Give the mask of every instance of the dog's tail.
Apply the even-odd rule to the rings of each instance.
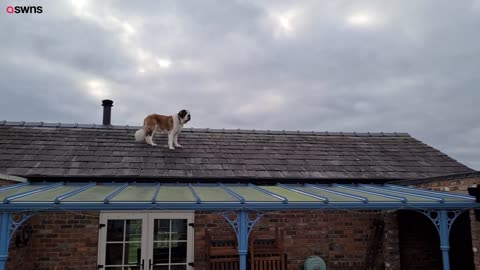
[[[137,142],[141,142],[141,141],[145,140],[145,132],[143,128],[138,130],[137,130],[135,134],[135,139]]]

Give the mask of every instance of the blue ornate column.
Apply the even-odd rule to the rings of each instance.
[[[6,264],[8,257],[9,244],[11,239],[17,230],[24,222],[30,218],[34,214],[28,213],[22,213],[21,219],[17,221],[14,220],[11,213],[2,212],[0,215],[0,270],[6,270]]]
[[[6,264],[8,257],[8,251],[10,235],[10,214],[8,213],[1,213],[0,216],[0,270],[5,270],[6,268]]]
[[[440,240],[440,247],[442,254],[443,270],[450,270],[449,249],[450,249],[449,242],[449,238],[450,230],[455,220],[463,211],[449,211],[445,210],[435,211],[430,211],[424,210],[426,211],[418,211],[428,217],[434,224],[439,234]]]
[[[259,212],[255,212],[255,219],[250,219],[248,211],[244,210],[240,210],[234,212],[235,217],[233,219],[229,214],[233,212],[225,212],[221,214],[229,223],[232,227],[237,236],[238,246],[239,262],[240,270],[247,270],[247,265],[248,243],[249,235],[253,227],[263,216],[263,214]]]

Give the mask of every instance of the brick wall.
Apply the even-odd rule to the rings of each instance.
[[[400,211],[399,216],[399,229],[401,269],[410,270],[431,270],[442,269],[442,261],[438,233],[431,221],[420,213],[412,211]]]
[[[415,184],[415,186],[421,188],[425,188],[438,191],[444,191],[455,192],[464,194],[468,194],[467,188],[476,184],[480,184],[480,175],[475,175],[470,177],[452,178],[440,179],[436,181]]]
[[[78,214],[69,212],[54,212],[50,213],[43,213],[33,217],[24,224],[31,224],[34,230],[31,239],[27,246],[15,248],[14,237],[10,245],[9,258],[7,266],[7,270],[20,270],[18,269],[33,270],[91,270],[96,269],[97,260],[98,232],[98,212],[78,212]],[[16,232],[21,233],[22,229]]]
[[[385,270],[400,270],[400,253],[399,238],[398,217],[398,213],[394,212],[395,213],[384,214],[384,225],[385,223],[384,231],[383,244],[382,242],[383,250],[383,257]]]
[[[256,234],[274,235],[275,226],[280,226],[284,231],[284,242],[288,259],[288,270],[301,269],[305,260],[312,255],[318,255],[324,259],[328,269],[363,269],[369,244],[372,240],[373,230],[373,221],[377,218],[383,218],[378,212],[314,211],[281,211],[268,213],[254,228]],[[195,217],[195,258],[196,270],[205,270],[205,255],[203,251],[205,244],[204,234],[207,227],[211,234],[229,234],[232,230],[228,223],[220,216],[206,212],[198,212]]]
[[[19,182],[15,181],[6,180],[2,179],[0,179],[0,187],[10,185],[19,184]]]

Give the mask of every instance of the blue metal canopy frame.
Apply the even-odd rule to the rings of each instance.
[[[480,203],[477,203],[475,197],[465,195],[424,190],[392,185],[314,185],[310,184],[298,185],[278,184],[274,186],[259,186],[251,184],[173,184],[150,183],[146,184],[126,183],[110,183],[106,184],[92,183],[61,183],[25,183],[0,188],[0,224],[0,270],[5,270],[10,239],[20,225],[30,217],[32,212],[45,212],[71,210],[199,210],[224,211],[222,215],[236,233],[240,259],[240,270],[246,270],[246,256],[248,248],[248,239],[250,231],[263,215],[262,211],[279,210],[412,210],[421,212],[433,222],[439,232],[444,270],[449,270],[449,234],[451,226],[460,213],[466,210],[480,208]],[[169,201],[159,197],[160,191],[173,186],[183,188],[191,193],[191,201]],[[152,195],[145,199],[134,201],[120,201],[118,196],[135,186],[151,189]],[[106,197],[74,202],[71,198],[80,194],[88,195],[93,188],[101,185],[107,187]],[[225,200],[220,200],[200,194],[196,188],[211,188],[210,194],[216,194],[220,191],[224,191]],[[259,194],[267,199],[248,199],[251,192]],[[13,220],[12,213],[22,213],[22,218],[18,221]],[[254,214],[256,218],[250,219],[249,214]],[[61,187],[69,191],[63,193]],[[37,195],[43,195],[42,199],[38,199]],[[49,192],[56,196],[48,197]],[[239,192],[238,188],[245,192]]]

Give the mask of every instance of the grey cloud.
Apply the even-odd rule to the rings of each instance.
[[[476,89],[480,83],[477,73],[480,54],[478,31],[480,24],[480,10],[475,1],[389,1],[284,1],[145,1],[92,1],[85,8],[90,16],[81,16],[68,1],[44,3],[44,14],[16,16],[0,15],[0,31],[13,33],[0,44],[0,92],[0,118],[12,120],[34,120],[74,122],[100,122],[100,97],[93,96],[85,87],[88,80],[103,80],[114,101],[113,121],[118,124],[139,125],[146,113],[173,113],[184,107],[191,109],[193,120],[190,124],[197,127],[353,131],[396,131],[407,132],[474,168],[480,168],[478,106],[480,95]],[[347,22],[349,15],[369,11],[376,15],[378,23],[368,27],[354,27]],[[283,32],[279,18],[289,12],[297,14],[291,19],[291,32]],[[158,58],[171,60],[170,68],[153,68]],[[138,60],[139,49],[147,54],[147,60]],[[131,27],[133,32],[126,36],[124,27]],[[145,73],[137,72],[145,64]],[[19,104],[30,104],[19,109]]]

